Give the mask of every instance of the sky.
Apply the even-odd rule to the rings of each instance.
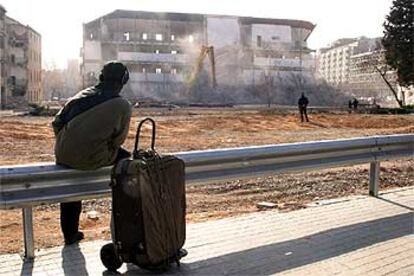
[[[0,0],[0,3],[7,9],[7,15],[36,30],[42,35],[42,56],[43,66],[47,68],[55,67],[64,68],[68,59],[78,59],[82,42],[82,24],[93,20],[117,9],[172,12],[197,13],[233,15],[305,20],[316,24],[316,28],[308,40],[308,46],[312,49],[317,49],[325,46],[337,39],[347,37],[357,37],[361,36],[374,37],[382,36],[382,24],[391,7],[392,0],[202,0],[118,0],[114,1],[102,0]]]

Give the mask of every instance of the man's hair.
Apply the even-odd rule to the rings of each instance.
[[[102,69],[99,77],[99,81],[102,83],[118,83],[122,85],[124,85],[128,82],[129,78],[129,72],[126,66],[120,62],[116,61],[111,61],[107,63],[106,63]]]

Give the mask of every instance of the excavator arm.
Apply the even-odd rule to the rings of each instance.
[[[190,93],[192,91],[201,71],[202,70],[204,61],[207,55],[209,58],[210,66],[211,70],[210,74],[211,78],[212,86],[214,89],[217,87],[215,63],[214,50],[213,46],[206,46],[202,45],[200,53],[196,60],[195,66],[190,78],[189,85],[189,89]]]

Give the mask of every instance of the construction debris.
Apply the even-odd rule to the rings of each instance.
[[[272,209],[277,207],[277,204],[269,202],[260,202],[256,204],[257,208],[262,209]]]
[[[99,220],[100,216],[100,213],[94,210],[87,212],[87,218],[95,221],[98,220]]]

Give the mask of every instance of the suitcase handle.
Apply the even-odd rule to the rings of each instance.
[[[139,138],[142,125],[147,121],[151,123],[152,127],[152,131],[151,148],[154,152],[155,150],[155,133],[156,129],[155,122],[153,119],[149,118],[146,118],[140,122],[137,129],[135,144],[134,149],[134,154],[135,156],[138,152]]]

